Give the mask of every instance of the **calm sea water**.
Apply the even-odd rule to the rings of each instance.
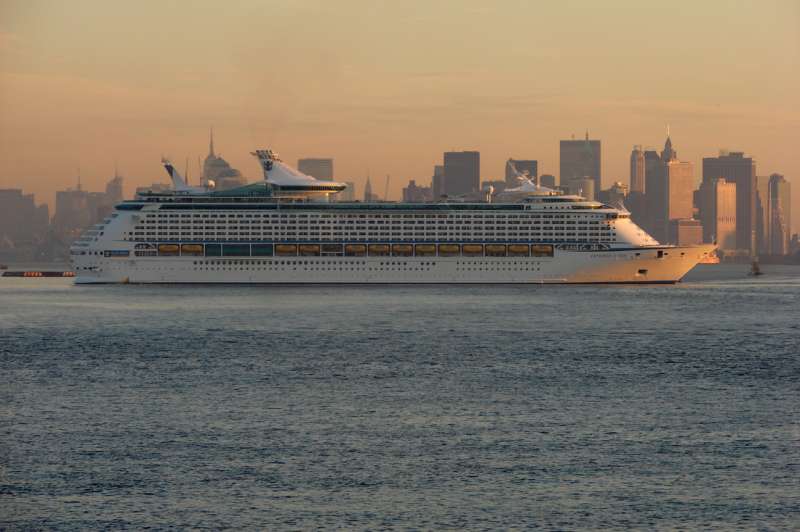
[[[763,278],[746,278],[747,266],[702,266],[676,286],[280,287],[74,286],[66,279],[0,279],[0,528],[108,529],[249,527],[262,529],[355,528],[675,528],[797,528],[800,519],[800,267],[766,267]]]

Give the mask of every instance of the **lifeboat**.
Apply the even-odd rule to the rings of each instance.
[[[450,256],[458,256],[460,253],[460,246],[457,244],[440,244],[438,247],[439,256],[447,257]]]
[[[410,244],[393,244],[392,247],[392,256],[413,256],[413,246]]]
[[[507,250],[505,244],[486,244],[485,249],[486,256],[502,257],[507,255]]]
[[[484,249],[482,244],[463,244],[462,248],[462,252],[464,256],[483,256]]]
[[[390,256],[390,246],[387,244],[370,244],[368,247],[368,251],[370,256]]]
[[[508,244],[508,256],[520,257],[525,256],[530,256],[530,250],[528,244]]]
[[[367,247],[365,244],[345,244],[345,256],[366,256]]]
[[[428,257],[431,256],[436,256],[436,246],[433,244],[416,244],[415,247],[415,255],[418,256]]]
[[[297,245],[293,244],[275,244],[275,254],[278,256],[297,256]]]
[[[320,249],[320,245],[316,244],[302,244],[298,246],[300,256],[318,256],[321,254]]]
[[[554,253],[552,245],[546,244],[532,244],[531,247],[531,252],[532,256],[537,257],[553,257]]]
[[[204,246],[201,244],[181,244],[181,255],[204,255]]]
[[[179,246],[176,244],[160,244],[158,247],[158,251],[159,255],[170,256],[175,256],[179,254]]]

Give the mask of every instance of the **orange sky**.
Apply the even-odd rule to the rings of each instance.
[[[334,156],[337,178],[363,184],[368,168],[381,193],[386,173],[392,175],[390,198],[396,198],[409,178],[426,184],[445,149],[480,149],[483,179],[500,177],[507,157],[539,159],[541,173],[558,173],[558,140],[589,130],[592,137],[603,139],[603,183],[628,179],[628,157],[632,144],[662,145],[667,123],[680,158],[694,162],[699,180],[701,157],[715,155],[720,148],[745,151],[757,159],[759,176],[778,171],[794,182],[795,230],[800,228],[800,163],[796,146],[800,121],[800,5],[796,0],[726,1],[521,1],[294,1],[75,1],[3,0],[0,13],[0,187],[21,187],[50,202],[54,191],[75,184],[78,166],[86,188],[99,190],[112,173],[116,159],[131,193],[134,186],[164,180],[159,156],[169,155],[180,165],[190,156],[192,177],[197,177],[196,158],[206,154],[209,125],[215,128],[218,152],[252,179],[260,174],[248,151],[257,146],[273,147],[290,163],[303,156]]]

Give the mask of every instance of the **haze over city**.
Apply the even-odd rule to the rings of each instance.
[[[631,145],[662,146],[667,124],[682,160],[695,162],[698,183],[701,157],[715,156],[720,149],[745,152],[757,161],[759,176],[779,172],[793,183],[800,172],[795,143],[800,122],[800,4],[793,1],[743,2],[565,2],[545,4],[522,2],[404,2],[385,5],[363,2],[240,2],[221,12],[215,2],[138,3],[9,1],[0,5],[0,187],[21,187],[52,204],[54,191],[75,185],[78,168],[85,188],[100,189],[114,172],[115,160],[126,180],[126,196],[137,186],[164,179],[160,155],[170,155],[182,169],[188,157],[191,176],[198,176],[197,159],[206,155],[209,127],[215,127],[217,150],[252,181],[261,174],[249,151],[258,146],[274,147],[289,162],[301,157],[334,157],[337,178],[363,185],[368,170],[382,189],[385,174],[392,174],[389,197],[396,200],[409,179],[427,183],[444,150],[480,150],[482,179],[500,179],[508,157],[539,159],[540,173],[558,173],[558,140],[590,135],[603,141],[603,185],[627,180]],[[793,186],[794,204],[800,204],[800,186]]]

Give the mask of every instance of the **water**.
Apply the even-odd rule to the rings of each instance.
[[[73,286],[68,279],[0,279],[0,528],[88,529],[165,527],[290,529],[327,528],[639,528],[792,528],[800,525],[800,268],[767,266],[765,277],[746,278],[747,265],[700,266],[685,282],[674,286],[279,287]]]

